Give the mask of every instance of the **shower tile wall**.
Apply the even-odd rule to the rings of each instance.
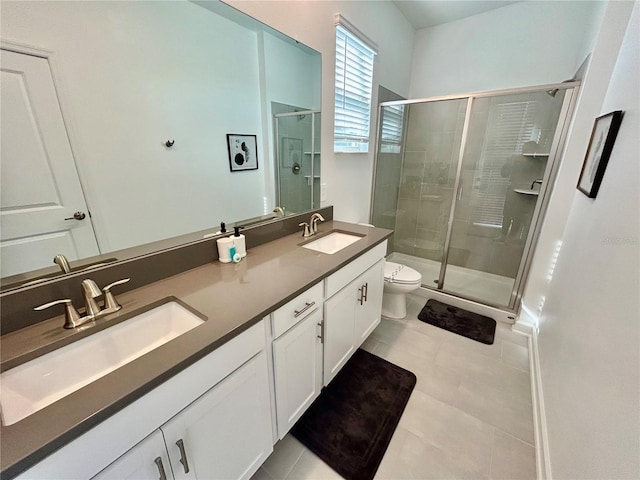
[[[449,213],[453,196],[457,165],[466,105],[466,100],[411,105],[409,109],[406,135],[404,160],[401,171],[393,251],[441,261]]]

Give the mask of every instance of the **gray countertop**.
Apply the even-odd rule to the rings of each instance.
[[[79,436],[259,321],[266,315],[390,236],[392,232],[388,230],[334,221],[329,221],[320,225],[318,235],[336,229],[366,235],[359,240],[335,254],[329,255],[298,247],[303,240],[299,234],[289,235],[249,250],[247,257],[237,264],[223,264],[216,261],[117,296],[123,307],[120,311],[97,321],[89,329],[63,330],[64,316],[59,316],[24,329],[2,336],[1,365],[4,370],[128,318],[168,297],[175,297],[207,317],[207,321],[201,325],[13,425],[0,427],[2,478],[12,478]]]

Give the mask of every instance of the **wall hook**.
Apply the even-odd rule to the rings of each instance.
[[[175,142],[174,140],[167,140],[165,144],[165,146],[169,148],[173,146]]]

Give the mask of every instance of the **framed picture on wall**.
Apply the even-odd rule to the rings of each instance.
[[[615,111],[596,118],[577,187],[579,190],[590,198],[595,198],[599,189],[621,122],[623,114],[623,111]]]
[[[283,137],[282,141],[281,166],[284,168],[292,168],[295,164],[302,165],[303,143],[302,139],[296,138]]]
[[[257,143],[256,135],[227,134],[227,140],[229,156],[229,163],[231,172],[250,170],[258,170]]]

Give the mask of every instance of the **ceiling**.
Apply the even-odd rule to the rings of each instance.
[[[487,0],[395,0],[395,4],[412,25],[416,29],[421,29],[457,20],[515,3],[518,1]]]

